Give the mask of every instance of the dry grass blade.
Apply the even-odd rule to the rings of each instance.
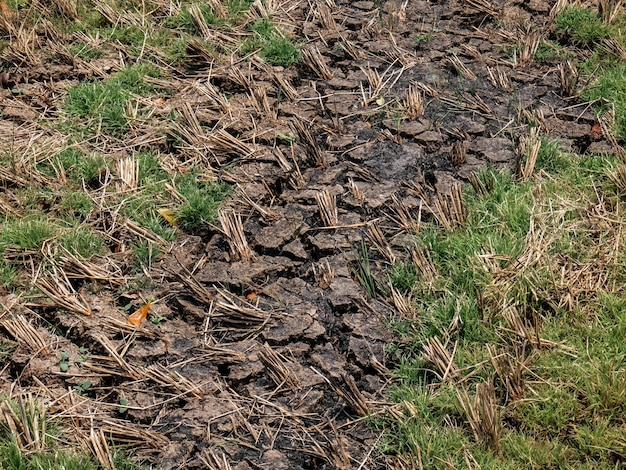
[[[320,149],[315,139],[312,135],[308,127],[304,124],[306,121],[298,117],[292,121],[294,129],[298,136],[300,143],[306,147],[308,156],[313,160],[313,163],[319,167],[324,168],[327,166],[327,161],[325,156]]]
[[[425,106],[423,92],[417,84],[411,83],[408,88],[404,103],[406,109],[407,115],[409,119],[413,120],[420,116],[424,115],[425,110]]]
[[[139,180],[139,160],[132,156],[131,156],[117,160],[117,168],[118,176],[120,180],[117,184],[117,191],[120,192],[134,191],[138,188]]]
[[[319,287],[323,289],[327,289],[331,285],[332,281],[336,278],[336,273],[334,269],[327,260],[326,261],[317,265],[313,265],[313,269],[316,282]]]
[[[12,405],[9,400],[5,400],[0,403],[0,421],[11,433],[16,443],[22,451],[27,452],[43,451],[46,447],[47,417],[47,412],[46,408],[42,406],[41,400],[37,399],[31,394],[24,395],[26,396],[18,395],[18,404]]]
[[[528,31],[518,43],[516,55],[513,61],[515,65],[523,66],[532,62],[542,39],[541,33],[537,31]]]
[[[106,258],[97,258],[102,264],[95,264],[94,259],[88,260],[80,259],[65,249],[63,248],[59,257],[60,264],[69,279],[87,279],[107,282],[116,285],[122,285],[129,280],[123,273],[120,267],[110,260]]]
[[[465,163],[467,158],[467,154],[466,147],[464,141],[456,140],[453,144],[451,149],[450,160],[453,165],[459,166]]]
[[[486,0],[464,0],[464,4],[465,3],[475,10],[479,12],[484,13],[490,16],[495,18],[499,18],[502,14],[502,10],[496,6]]]
[[[230,464],[227,459],[226,455],[222,452],[219,456],[212,450],[204,450],[200,458],[202,462],[206,467],[207,470],[231,470],[232,468]]]
[[[148,378],[161,386],[173,389],[183,393],[185,395],[191,395],[197,398],[201,398],[202,395],[198,385],[194,383],[176,371],[169,369],[162,365],[157,363],[141,369],[136,369],[146,378]]]
[[[231,105],[227,97],[216,87],[208,81],[204,82],[198,82],[194,83],[194,88],[212,101],[214,106],[224,114],[230,115],[231,111]],[[186,103],[186,119],[189,115],[190,111],[189,103]],[[194,128],[200,127],[194,115]]]
[[[470,80],[474,80],[477,78],[475,74],[459,59],[457,55],[453,53],[451,57],[448,59],[453,68],[456,70],[459,75],[465,78]]]
[[[192,4],[187,9],[189,16],[193,22],[200,32],[201,36],[205,39],[209,39],[212,38],[213,34],[209,25],[198,4]]]
[[[622,60],[626,60],[626,51],[622,45],[614,38],[613,38],[603,40],[603,48],[608,54],[613,55]]]
[[[427,344],[423,348],[423,359],[435,366],[440,375],[441,382],[445,382],[448,380],[455,381],[461,377],[461,373],[454,361],[454,356],[456,348],[451,354],[441,342],[439,337],[432,337],[427,340]]]
[[[0,324],[17,342],[21,346],[34,355],[41,354],[47,355],[51,352],[48,344],[45,339],[33,325],[21,314],[4,316],[0,320]]]
[[[317,12],[319,16],[322,26],[331,33],[337,32],[338,28],[329,6],[321,2],[317,7]]]
[[[205,44],[195,39],[190,39],[186,45],[186,49],[188,56],[196,61],[211,63],[215,60],[215,53],[208,48],[207,48]]]
[[[293,101],[297,100],[300,96],[298,92],[284,75],[279,73],[273,73],[272,76],[275,83],[281,92],[289,99]]]
[[[439,273],[431,258],[430,254],[423,245],[415,245],[411,250],[411,258],[414,265],[419,271],[428,283],[432,283],[439,275]]]
[[[133,379],[137,380],[145,378],[144,374],[141,373],[140,369],[133,366],[124,359],[115,346],[105,335],[94,335],[92,339],[101,344],[111,358],[118,364],[126,375]]]
[[[572,0],[557,0],[553,6],[550,11],[550,18],[554,18],[564,9],[569,5],[571,4]]]
[[[297,390],[302,386],[300,381],[293,371],[293,363],[270,347],[268,343],[264,343],[263,349],[259,354],[259,359],[263,362],[267,369],[270,377],[278,387],[282,386],[284,384],[288,386],[293,392]]]
[[[501,88],[505,90],[511,90],[511,83],[509,78],[506,72],[499,67],[496,66],[495,70],[487,66],[487,71],[489,75],[489,78],[494,87]]]
[[[237,191],[236,195],[233,199],[239,200],[243,203],[248,205],[262,217],[266,221],[270,221],[277,220],[279,217],[275,212],[262,206],[253,200],[246,192],[244,187],[238,184],[237,187]]]
[[[228,291],[217,288],[220,297],[214,304],[214,310],[208,314],[212,318],[218,319],[223,323],[239,327],[243,326],[258,325],[262,325],[268,322],[271,317],[271,312],[264,311],[236,297]]]
[[[380,227],[376,224],[371,224],[367,231],[367,235],[370,240],[378,252],[388,261],[392,264],[396,262],[396,257]]]
[[[370,413],[370,407],[365,398],[359,389],[353,377],[347,374],[341,374],[341,380],[336,379],[329,382],[335,392],[338,395],[345,400],[348,407],[360,416],[368,416]]]
[[[307,65],[321,80],[329,80],[333,78],[333,75],[325,60],[317,46],[311,46],[302,50],[302,59],[305,65]]]
[[[439,96],[439,92],[434,88],[433,87],[422,82],[414,82],[415,86],[422,91],[428,96],[432,98]]]
[[[575,96],[579,93],[577,92],[578,76],[578,72],[576,68],[571,61],[567,60],[564,64],[559,64],[558,67],[560,82],[560,87],[565,96]]]
[[[612,24],[617,18],[621,13],[624,2],[624,0],[598,0],[598,11],[602,19],[604,24]]]
[[[456,97],[440,96],[439,99],[450,106],[450,110],[460,112],[469,111],[473,111],[478,113],[485,117],[492,119],[496,119],[492,109],[484,101],[481,97],[476,94],[463,93],[461,97]]]
[[[232,135],[224,129],[220,129],[211,133],[208,138],[207,143],[210,149],[219,154],[232,154],[239,157],[248,158],[254,155],[255,149],[236,137]]]
[[[518,158],[520,159],[519,168],[520,177],[524,181],[532,177],[541,146],[541,138],[538,131],[538,128],[531,128],[529,133],[527,136],[523,136],[520,140],[518,150]],[[524,159],[524,164],[520,163],[522,159]]]
[[[102,429],[95,430],[92,425],[88,442],[92,453],[95,457],[103,470],[115,470],[115,466],[113,460],[113,456],[105,435]]]
[[[92,311],[88,304],[81,294],[77,293],[63,270],[53,267],[53,272],[38,278],[35,282],[36,285],[56,306],[64,308],[70,311],[88,316],[92,316]]]
[[[354,60],[358,60],[362,59],[364,54],[361,48],[356,47],[355,44],[349,41],[344,38],[340,44],[349,56]]]
[[[316,199],[323,224],[328,227],[338,226],[339,225],[337,203],[336,196],[332,195],[327,191],[323,191],[316,194]]]
[[[218,219],[221,225],[224,234],[231,250],[231,253],[237,258],[243,261],[251,261],[255,256],[253,251],[249,246],[243,228],[243,223],[240,215],[231,210],[219,210],[218,215]]]
[[[58,8],[66,18],[73,20],[77,18],[78,16],[76,7],[76,3],[69,0],[54,0],[54,2]]]
[[[476,394],[473,402],[468,394],[466,389],[457,390],[457,398],[466,415],[469,424],[475,437],[478,442],[486,441],[487,443],[496,454],[500,454],[501,446],[500,438],[502,425],[496,397],[493,385],[489,383],[481,383],[476,385]]]
[[[355,200],[358,201],[365,201],[365,194],[359,189],[358,185],[354,182],[353,178],[349,178],[348,180],[349,190],[350,188],[350,193]]]
[[[260,87],[256,86],[248,95],[249,100],[252,105],[259,113],[263,114],[271,119],[277,119],[277,109],[271,106],[269,100],[267,93],[267,89],[264,87]]]
[[[500,381],[504,386],[507,393],[507,401],[515,401],[522,398],[526,390],[526,386],[523,374],[533,356],[532,354],[524,359],[523,357],[525,348],[522,346],[516,346],[515,350],[516,354],[515,358],[505,350],[500,351],[496,351],[492,345],[488,345],[487,348],[489,353],[490,361]]]
[[[462,186],[460,183],[455,183],[452,187],[450,194],[444,194],[438,193],[434,201],[434,209],[433,214],[442,227],[448,231],[453,231],[466,223],[468,211],[463,199]]]
[[[163,448],[169,444],[169,440],[161,434],[151,430],[146,427],[136,423],[132,424],[122,420],[113,420],[109,419],[103,421],[100,427],[101,431],[113,441],[120,444],[126,444],[138,446],[148,446],[156,449]]]
[[[615,126],[615,113],[614,110],[603,113],[598,118],[598,119],[603,135],[613,148],[617,157],[624,163],[626,163],[626,153],[624,149],[620,144],[614,130]]]
[[[622,164],[617,167],[616,172],[611,172],[610,175],[611,178],[615,183],[619,190],[622,194],[626,194],[626,165]]]
[[[413,302],[411,295],[406,296],[401,294],[397,289],[395,289],[392,283],[389,283],[389,289],[391,293],[391,301],[393,306],[400,314],[402,318],[414,320],[418,317],[419,313]]]
[[[421,204],[417,216],[417,221],[411,212],[400,198],[395,193],[391,198],[392,203],[389,207],[394,214],[394,216],[388,215],[389,218],[397,224],[400,228],[402,230],[409,233],[417,233],[420,231],[421,219]]]

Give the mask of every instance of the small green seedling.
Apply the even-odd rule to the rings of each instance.
[[[60,356],[59,367],[61,371],[62,372],[66,372],[69,370],[70,364],[70,357],[69,353],[63,352]]]
[[[160,325],[166,318],[161,316],[155,315],[150,315],[148,319],[149,321],[155,325]]]
[[[126,413],[128,409],[128,403],[127,399],[123,398],[122,397],[119,401],[119,405],[118,412],[124,414],[122,413]]]
[[[92,386],[92,382],[90,380],[80,381],[77,385],[76,384],[73,388],[75,392],[79,395],[83,394]]]

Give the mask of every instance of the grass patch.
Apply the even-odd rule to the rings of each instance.
[[[488,191],[467,190],[464,196],[469,212],[466,225],[447,233],[435,224],[423,228],[418,240],[439,274],[432,282],[422,275],[423,267],[404,262],[390,270],[391,281],[412,297],[420,317],[403,319],[396,330],[404,335],[396,373],[400,384],[390,394],[404,409],[404,418],[391,424],[388,448],[417,455],[425,467],[465,466],[468,458],[486,468],[610,468],[623,452],[618,442],[626,442],[622,416],[626,410],[625,381],[621,372],[626,350],[623,335],[626,330],[626,292],[622,287],[626,272],[621,245],[614,245],[620,237],[620,227],[626,220],[617,188],[610,176],[616,165],[610,157],[582,156],[564,153],[556,143],[544,139],[536,166],[546,175],[521,183],[507,173],[488,172],[480,177]],[[598,210],[607,211],[613,223],[599,227],[590,218]],[[440,344],[444,355],[433,345]]]
[[[287,66],[300,62],[300,49],[295,43],[276,27],[272,23],[269,19],[265,18],[256,22],[250,27],[253,37],[245,40],[241,47],[241,51],[244,55],[259,51],[260,57],[268,63],[274,65]]]
[[[205,224],[213,222],[217,216],[217,210],[220,204],[230,192],[229,187],[225,185],[210,183],[199,181],[195,174],[191,173],[179,177],[176,182],[177,189],[186,201],[179,207],[177,211],[180,227],[186,231],[193,233],[203,228]]]
[[[83,134],[87,130],[91,132],[103,132],[112,136],[119,137],[128,129],[128,120],[125,107],[132,94],[145,95],[154,92],[154,87],[144,80],[144,77],[149,76],[155,77],[159,75],[158,70],[152,66],[140,64],[131,66],[103,81],[83,82],[68,90],[68,95],[64,107],[67,116],[71,119],[76,130],[81,129]]]
[[[561,40],[571,41],[578,45],[592,45],[603,39],[610,37],[612,31],[610,26],[603,23],[597,12],[589,8],[571,5],[563,9],[557,16],[555,20],[555,25],[557,29],[557,34]]]

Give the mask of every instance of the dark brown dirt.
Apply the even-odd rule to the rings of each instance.
[[[512,49],[530,23],[549,36],[549,8],[541,1],[493,1],[503,11],[497,19],[458,0],[395,2],[352,1],[300,3],[291,13],[295,36],[308,38],[304,50],[318,49],[333,78],[328,78],[304,64],[284,69],[260,63],[233,65],[199,63],[194,70],[179,71],[171,85],[177,90],[157,112],[181,111],[188,104],[202,126],[221,129],[248,145],[248,156],[219,145],[208,132],[204,139],[187,139],[222,178],[239,184],[227,205],[243,217],[244,236],[255,256],[241,261],[220,229],[212,226],[199,236],[181,236],[150,274],[154,287],[120,295],[111,289],[81,292],[94,311],[94,317],[82,317],[30,306],[61,329],[66,343],[55,348],[81,358],[80,346],[90,349],[87,361],[58,373],[58,355],[23,349],[1,375],[6,387],[45,387],[57,407],[86,429],[92,423],[120,442],[130,442],[156,468],[218,468],[217,459],[225,459],[233,469],[272,469],[393,468],[393,457],[382,454],[383,434],[361,417],[388,413],[386,389],[392,382],[394,359],[386,354],[388,344],[398,340],[385,325],[402,315],[390,300],[369,298],[355,278],[353,268],[370,227],[378,225],[398,260],[412,247],[401,213],[430,218],[431,198],[487,166],[517,170],[516,147],[528,116],[537,116],[544,129],[578,152],[606,143],[590,141],[593,114],[562,94],[557,63],[513,65]],[[68,66],[64,69],[30,70],[23,96],[13,97],[4,89],[0,105],[3,119],[23,124],[44,112],[47,82],[91,72]],[[139,328],[124,327],[125,315],[119,307],[151,296],[158,299],[151,311],[165,320]],[[316,197],[324,191],[337,199],[337,219],[329,228],[322,218]],[[410,117],[404,102],[411,83],[423,90],[425,113]],[[233,113],[224,113],[216,102],[196,87],[208,79],[221,93],[229,95]],[[87,378],[94,383],[82,398],[65,392]],[[380,274],[388,267],[388,259],[373,250],[372,270]],[[277,85],[279,75],[292,84],[295,94],[292,98]],[[500,86],[491,82],[488,71],[508,77]],[[470,72],[460,73],[450,60],[456,56]],[[152,143],[168,153],[168,136]],[[294,143],[277,138],[277,133],[299,135]],[[368,74],[381,81],[380,94],[370,93],[375,86]],[[118,411],[120,399],[128,401],[128,411]],[[19,77],[0,77],[3,86]],[[2,302],[9,307],[15,299],[7,295]],[[169,134],[182,137],[175,127]],[[38,328],[44,338],[51,332]]]

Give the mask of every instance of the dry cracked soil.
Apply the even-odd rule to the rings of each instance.
[[[393,382],[395,360],[388,345],[401,341],[387,325],[408,313],[382,291],[373,299],[359,281],[359,266],[383,280],[390,264],[410,257],[413,231],[448,203],[456,187],[486,167],[518,169],[518,142],[529,119],[536,119],[552,136],[576,151],[606,148],[606,142],[592,137],[593,113],[567,96],[567,71],[558,60],[535,61],[523,54],[534,34],[550,38],[550,2],[536,0],[479,2],[462,0],[385,2],[335,0],[324,2],[287,2],[285,29],[295,37],[306,38],[302,63],[284,68],[269,66],[259,59],[226,63],[197,61],[195,65],[166,78],[171,94],[153,110],[157,114],[179,113],[181,117],[169,133],[148,136],[130,133],[118,152],[148,147],[174,158],[200,159],[235,188],[222,210],[223,218],[196,236],[182,234],[151,268],[151,286],[119,294],[116,284],[101,280],[97,289],[72,281],[93,315],[72,314],[38,303],[22,304],[14,293],[3,296],[3,304],[22,314],[43,317],[57,328],[33,327],[43,342],[39,349],[22,342],[1,376],[4,389],[16,393],[42,389],[51,400],[51,413],[71,421],[87,436],[94,429],[133,449],[156,468],[311,469],[400,468],[395,456],[384,453],[385,436],[372,422],[395,411],[384,392]],[[5,139],[33,121],[56,113],[63,87],[96,75],[96,62],[25,69],[21,95],[11,95],[11,76],[4,77],[0,105]],[[155,297],[151,312],[163,321],[130,327],[120,307]],[[59,372],[59,350],[82,360]],[[87,379],[92,385],[80,395],[71,390]],[[172,148],[172,134],[184,143]],[[374,247],[365,261],[363,247]]]

